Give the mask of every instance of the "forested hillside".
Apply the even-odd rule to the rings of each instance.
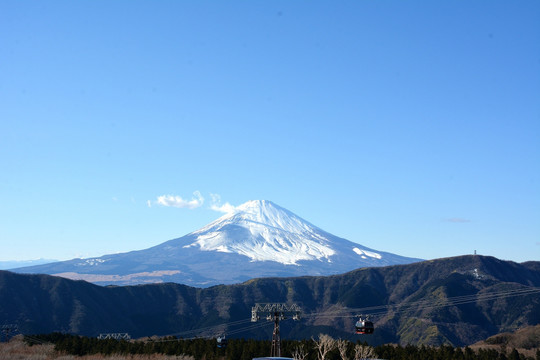
[[[219,286],[202,289],[171,283],[120,287],[102,287],[84,282],[43,275],[24,275],[0,271],[0,323],[16,323],[22,333],[48,333],[56,331],[92,336],[102,333],[127,332],[134,337],[157,335],[176,335],[184,338],[197,336],[212,337],[226,333],[233,337],[267,339],[271,337],[272,323],[264,321],[253,325],[250,321],[251,308],[255,303],[294,302],[301,306],[303,313],[301,321],[282,321],[281,333],[284,338],[308,339],[321,333],[326,333],[336,338],[367,341],[374,345],[388,343],[436,345],[444,344],[467,345],[503,331],[511,331],[523,326],[540,324],[540,272],[536,262],[521,264],[480,256],[463,256],[397,266],[359,269],[345,274],[325,277],[273,278],[255,279],[239,285]],[[360,312],[371,317],[377,329],[373,335],[354,335],[354,324]]]

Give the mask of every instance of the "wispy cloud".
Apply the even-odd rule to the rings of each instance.
[[[216,194],[210,194],[211,198],[211,204],[210,209],[211,209],[218,212],[225,213],[231,213],[235,211],[236,207],[227,202],[225,204],[221,204],[221,199],[220,195]]]
[[[147,206],[151,207],[154,205],[179,208],[194,209],[202,206],[205,200],[201,193],[199,191],[195,191],[191,199],[189,200],[177,195],[162,195],[157,197],[155,201],[147,200]],[[236,211],[236,207],[232,205],[228,202],[222,203],[220,195],[211,193],[210,196],[211,197],[209,209],[223,213],[231,213]]]
[[[199,191],[195,191],[191,200],[185,199],[177,195],[162,195],[157,197],[157,200],[153,202],[148,199],[147,204],[150,208],[153,204],[157,204],[162,206],[171,207],[181,208],[194,209],[200,207],[204,203],[204,199]]]
[[[210,207],[212,210],[224,213],[231,213],[235,211],[236,209],[236,207],[227,202],[227,203],[219,205],[211,205],[211,207]]]
[[[463,218],[453,217],[455,218],[448,218],[444,219],[445,222],[458,223],[466,223],[471,222],[471,220]]]

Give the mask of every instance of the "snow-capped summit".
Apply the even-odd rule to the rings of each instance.
[[[321,235],[321,230],[292,213],[267,200],[256,200],[247,202],[237,207],[234,212],[227,214],[192,234],[196,237],[196,241],[183,247],[197,247],[204,251],[215,251],[240,254],[248,257],[253,261],[274,261],[288,265],[295,264],[301,260],[315,260],[323,258],[329,259],[335,252],[331,247],[327,238]]]
[[[79,259],[18,269],[18,272],[44,273],[85,280],[100,284],[112,284],[121,285],[168,281],[197,286],[238,283],[255,277],[281,276],[328,275],[341,273],[362,267],[412,263],[421,260],[375,250],[328,233],[287,210],[267,200],[253,200],[243,204],[204,227],[184,236],[144,250],[89,259]]]
[[[258,223],[273,227],[293,233],[300,233],[305,231],[309,231],[316,227],[297,216],[293,213],[267,200],[251,200],[237,207],[235,212],[226,215],[215,221],[223,221],[227,218],[234,218],[230,221],[235,221],[237,222],[244,221],[251,224]]]

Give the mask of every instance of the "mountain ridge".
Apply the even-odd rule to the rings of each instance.
[[[358,339],[354,332],[354,322],[358,310],[370,313],[377,329],[373,335],[360,338],[374,344],[388,343],[463,346],[518,327],[540,325],[540,272],[529,266],[479,255],[469,255],[419,262],[410,264],[356,269],[341,275],[250,279],[242,284],[218,285],[206,288],[196,288],[175,283],[107,287],[45,275],[31,275],[0,271],[0,322],[17,323],[21,331],[28,333],[59,331],[95,336],[101,332],[128,332],[134,337],[155,335],[214,336],[218,333],[235,332],[239,337],[271,338],[271,326],[243,331],[240,321],[249,320],[251,307],[256,303],[279,302],[297,302],[302,305],[303,316],[301,322],[284,322],[281,330],[284,338],[309,338],[323,332],[335,337]]]

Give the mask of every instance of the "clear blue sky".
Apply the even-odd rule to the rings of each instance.
[[[540,260],[540,1],[54,1],[5,1],[0,3],[0,260],[88,257],[146,248],[194,231],[222,215],[211,208],[266,198],[333,234],[378,250],[428,259],[477,253],[515,261]]]

